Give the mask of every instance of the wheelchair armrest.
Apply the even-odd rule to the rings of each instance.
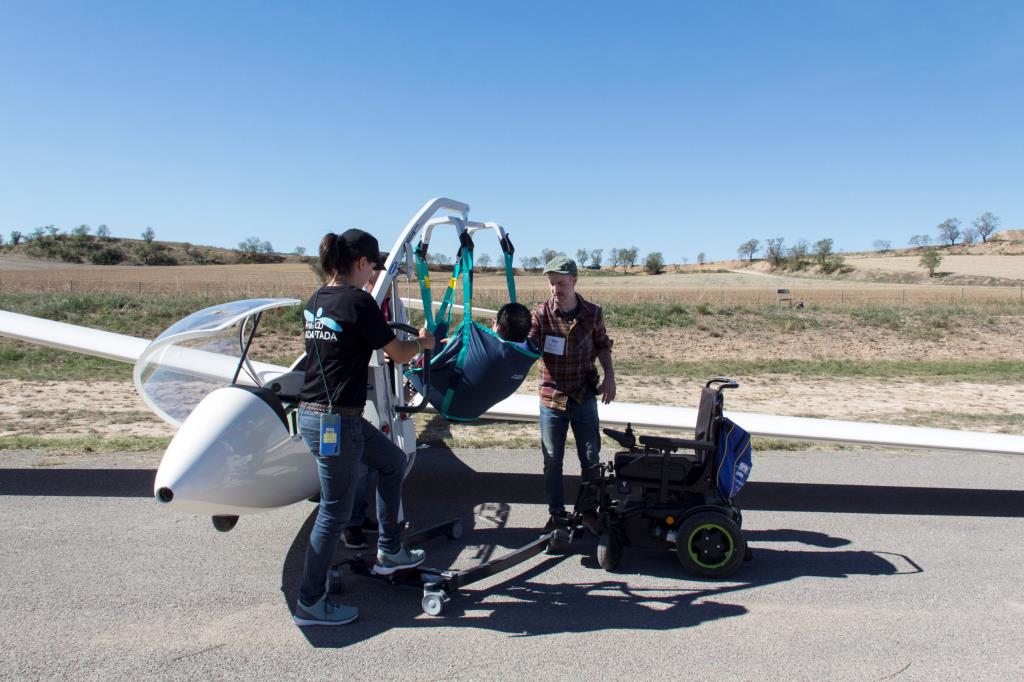
[[[627,432],[623,432],[608,428],[602,429],[603,433],[613,439],[622,447],[629,449],[634,448],[636,444],[636,439],[634,434],[630,428]]]

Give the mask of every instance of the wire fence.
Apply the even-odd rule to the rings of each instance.
[[[768,287],[669,287],[663,288],[622,286],[618,287],[602,286],[581,290],[590,298],[602,304],[684,304],[818,306],[851,306],[877,304],[894,305],[915,305],[945,303],[962,304],[994,302],[1024,302],[1024,287],[938,286],[910,286],[790,287],[783,289]],[[112,293],[216,298],[296,297],[305,299],[319,283],[313,275],[261,279],[201,281],[184,279],[120,280],[85,278],[66,279],[34,277],[0,277],[0,293],[67,293],[71,294]],[[475,303],[493,305],[507,300],[507,292],[503,286],[476,286],[474,290]],[[519,286],[517,290],[519,300],[528,303],[542,301],[551,295],[546,287]],[[399,286],[400,295],[419,298],[418,286],[403,282]],[[444,292],[444,287],[433,287],[434,300],[439,300]]]

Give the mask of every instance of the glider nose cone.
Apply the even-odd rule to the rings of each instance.
[[[319,489],[315,461],[301,439],[290,434],[283,420],[280,403],[272,404],[273,396],[236,386],[230,386],[215,390],[204,398],[182,424],[161,461],[154,484],[154,495],[159,503],[184,511],[207,515],[237,515],[285,505],[308,498]]]

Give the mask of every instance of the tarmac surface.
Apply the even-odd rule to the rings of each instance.
[[[1,678],[314,679],[844,679],[859,680],[1022,679],[1024,662],[1024,459],[1005,456],[847,450],[756,453],[751,481],[741,495],[745,534],[755,556],[728,582],[689,580],[672,553],[627,550],[620,571],[611,574],[597,567],[592,536],[578,542],[567,557],[540,556],[461,592],[439,618],[422,614],[419,590],[352,576],[340,601],[360,607],[360,620],[349,626],[297,628],[290,618],[315,505],[304,503],[242,519],[231,533],[216,533],[207,519],[171,513],[151,500],[155,456],[134,454],[53,456],[36,453],[0,453],[0,674]],[[467,567],[536,538],[546,517],[538,453],[522,451],[423,449],[406,489],[407,513],[421,527],[456,515],[469,531],[458,544],[435,540],[426,545],[429,565]]]

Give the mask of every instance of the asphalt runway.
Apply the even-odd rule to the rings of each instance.
[[[155,457],[128,454],[63,456],[5,452],[0,463],[0,613],[0,674],[3,678],[314,679],[797,679],[906,680],[1022,678],[1024,637],[1024,460],[1015,457],[852,450],[823,452],[756,453],[751,482],[741,494],[745,532],[755,555],[729,583],[685,579],[673,554],[627,551],[620,572],[606,573],[595,564],[592,537],[564,557],[538,556],[511,572],[469,587],[437,619],[421,613],[419,591],[354,576],[341,600],[361,608],[361,619],[348,627],[298,629],[290,618],[314,505],[308,503],[244,518],[230,534],[215,533],[208,519],[170,513],[150,499]],[[469,529],[459,545],[436,540],[427,546],[429,565],[467,567],[535,538],[545,518],[538,452],[448,450],[424,450],[407,485],[408,516],[422,526],[458,515]]]

